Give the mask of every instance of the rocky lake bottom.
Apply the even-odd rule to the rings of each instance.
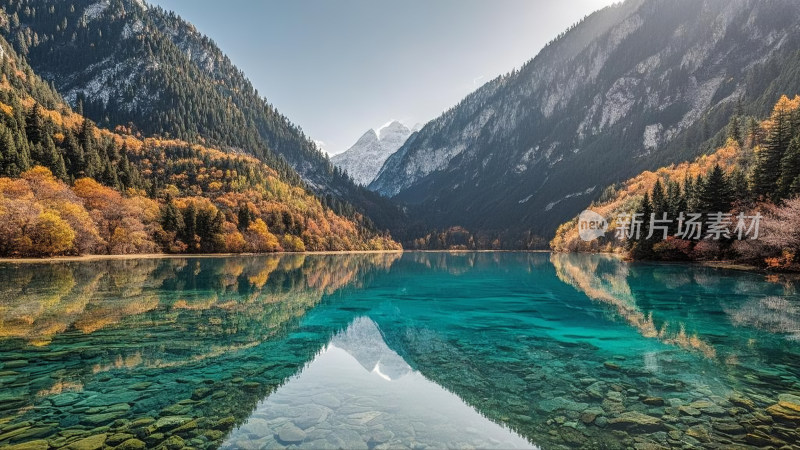
[[[800,297],[796,280],[699,266],[627,263],[601,255],[505,253],[389,253],[385,254],[256,256],[0,264],[0,449],[349,448],[376,449],[413,448],[800,448]]]

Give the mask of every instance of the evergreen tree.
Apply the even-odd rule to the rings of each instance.
[[[752,203],[752,197],[748,181],[744,171],[737,167],[732,172],[728,178],[728,185],[730,189],[731,196],[734,201],[738,200],[747,204]]]
[[[698,175],[694,178],[687,176],[684,186],[684,196],[685,196],[687,212],[702,212],[702,206],[700,198],[700,194],[703,184],[703,179],[701,175]]]
[[[92,178],[99,179],[105,168],[102,161],[95,142],[94,132],[95,128],[93,123],[86,118],[83,123],[79,138],[80,143],[83,148],[85,166],[83,168],[83,173],[87,176]]]
[[[800,176],[800,137],[795,137],[790,143],[784,156],[781,161],[781,165],[780,176],[778,182],[779,189],[778,198],[786,198],[800,193],[793,188],[795,182]]]
[[[699,190],[699,212],[711,213],[720,212],[726,212],[730,211],[733,199],[727,178],[719,165],[716,164],[706,179],[701,182],[701,186]]]
[[[31,168],[32,162],[30,147],[29,143],[22,133],[17,134],[14,142],[17,152],[17,156],[16,167],[20,173]]]
[[[0,125],[0,175],[9,176],[16,176],[20,173],[17,164],[18,156],[15,143],[12,137],[10,130],[4,126]]]
[[[781,171],[781,163],[791,137],[791,117],[785,108],[776,108],[773,118],[773,125],[762,148],[757,156],[752,182],[753,193],[757,196],[774,199],[779,197],[778,181]]]
[[[734,114],[731,118],[727,130],[727,138],[733,140],[740,145],[744,144],[743,143],[741,128],[741,120],[739,114]]]
[[[101,178],[103,184],[120,189],[120,185],[116,170],[115,169],[113,164],[110,159],[106,159],[106,160]]]
[[[36,144],[42,143],[46,133],[44,119],[43,119],[40,105],[36,103],[26,116],[26,127],[25,131],[28,139],[31,143]]]
[[[83,148],[81,147],[73,133],[68,130],[65,134],[65,138],[63,144],[64,148],[65,164],[70,175],[75,178],[79,178],[83,176],[83,172],[85,165]]]
[[[134,187],[138,187],[138,181],[126,152],[123,152],[123,155],[120,160],[118,170],[118,177],[120,188],[124,190],[125,189]]]
[[[643,222],[641,228],[641,234],[637,240],[635,234],[632,237],[631,253],[634,259],[651,259],[653,255],[653,239],[647,239],[647,235],[649,234],[649,225],[651,214],[653,210],[652,204],[649,193],[645,195],[637,209],[637,214],[641,214],[640,219]]]
[[[251,221],[251,212],[249,208],[246,204],[242,204],[239,208],[237,216],[238,220],[238,228],[241,232],[247,230],[250,225]]]
[[[677,222],[676,220],[680,213],[687,213],[687,208],[686,199],[684,194],[681,190],[681,186],[678,182],[670,181],[667,190],[667,203],[668,217],[674,220],[670,228],[671,233],[677,232]]]
[[[656,217],[660,219],[663,213],[668,212],[668,207],[667,198],[660,180],[657,180],[653,188],[651,195],[651,200],[653,213],[655,213]]]
[[[169,201],[163,209],[161,222],[164,230],[170,232],[181,233],[183,229],[183,218],[179,210],[174,203],[175,202]]]
[[[192,250],[196,241],[197,229],[197,211],[194,203],[189,203],[183,213],[183,220],[182,239]]]
[[[41,146],[42,153],[40,162],[50,169],[53,174],[58,178],[63,180],[67,180],[67,173],[64,160],[62,155],[56,148],[51,138],[48,135]]]
[[[751,147],[754,147],[757,143],[760,130],[758,122],[752,117],[747,120],[747,133],[746,131],[747,140],[746,144]]]

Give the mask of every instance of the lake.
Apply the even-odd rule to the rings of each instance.
[[[784,278],[700,266],[626,263],[609,256],[530,253],[381,253],[375,254],[251,256],[210,258],[165,258],[0,265],[0,447],[7,448],[231,448],[623,448],[769,446],[797,445],[800,440],[800,302],[797,283]]]

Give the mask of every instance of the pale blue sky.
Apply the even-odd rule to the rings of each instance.
[[[336,153],[346,150],[369,128],[377,128],[394,118],[410,126],[433,119],[483,83],[520,65],[531,58],[551,39],[586,15],[615,2],[611,0],[411,0],[394,1],[368,0],[154,0],[155,4],[176,12],[214,40],[269,101],[314,139],[324,142],[327,152]]]

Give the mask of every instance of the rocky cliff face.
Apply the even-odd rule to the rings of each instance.
[[[791,75],[800,65],[800,3],[790,0],[630,0],[594,13],[544,48],[538,56],[516,71],[489,82],[411,137],[387,162],[369,188],[407,203],[423,205],[430,222],[437,226],[462,225],[474,230],[532,229],[548,236],[562,220],[573,216],[599,196],[605,186],[645,169],[697,156],[724,127],[737,105],[747,114],[762,114],[781,94],[800,92],[800,79]]]

